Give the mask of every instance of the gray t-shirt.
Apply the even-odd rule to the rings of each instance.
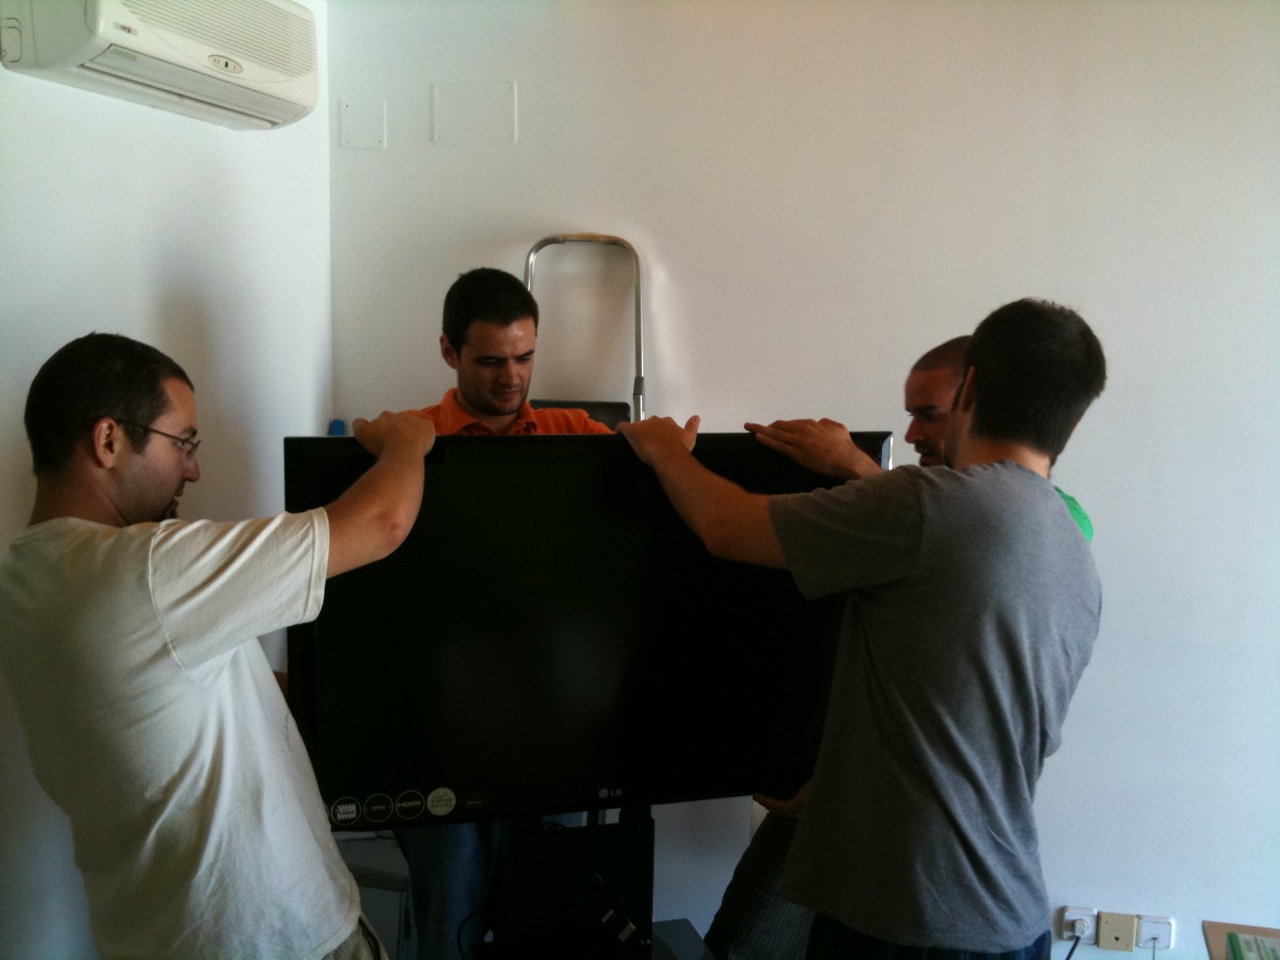
[[[1030,470],[1004,461],[960,470],[905,467],[826,491],[772,498],[772,521],[800,589],[809,598],[845,591],[849,597],[818,763],[786,875],[784,894],[867,935],[901,944],[999,953],[1031,944],[1050,924],[1031,803],[1044,760],[1058,747],[1061,724],[1097,633],[1102,594],[1089,548],[1052,484]]]

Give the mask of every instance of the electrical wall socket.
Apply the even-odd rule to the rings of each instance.
[[[1112,913],[1103,911],[1098,913],[1098,946],[1103,949],[1122,951],[1133,951],[1136,945],[1138,920],[1137,915]]]
[[[1058,935],[1061,940],[1075,940],[1075,926],[1078,920],[1084,924],[1083,934],[1079,937],[1081,943],[1088,945],[1095,944],[1097,940],[1097,911],[1091,908],[1067,906],[1060,909],[1060,919]]]
[[[1138,915],[1138,925],[1137,946],[1143,948],[1148,948],[1154,945],[1155,949],[1171,949],[1174,941],[1175,924],[1173,917]]]

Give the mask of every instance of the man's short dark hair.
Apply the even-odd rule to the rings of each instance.
[[[101,418],[108,417],[121,423],[134,447],[143,449],[151,436],[145,429],[168,410],[169,403],[164,381],[174,378],[192,386],[189,376],[175,361],[151,346],[118,334],[92,333],[69,342],[52,355],[39,370],[30,387],[23,417],[32,453],[35,474],[54,474],[70,463],[77,441]]]
[[[460,352],[465,344],[471,323],[485,321],[507,326],[527,317],[532,319],[536,329],[538,321],[538,309],[536,301],[520,280],[505,271],[488,267],[474,269],[460,275],[446,294],[443,310],[443,332],[455,352]]]
[[[977,369],[972,432],[984,438],[1024,443],[1056,460],[1087,408],[1104,388],[1106,377],[1105,358],[1100,342],[1085,321],[1075,311],[1047,300],[1023,299],[998,308],[978,325],[965,351],[964,370]]]
[[[930,349],[917,360],[911,369],[911,372],[947,369],[962,370],[965,351],[971,336],[963,335],[951,339]]]

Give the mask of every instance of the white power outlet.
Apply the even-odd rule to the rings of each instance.
[[[1140,949],[1155,946],[1155,949],[1171,949],[1174,941],[1175,924],[1173,917],[1138,915],[1138,928],[1137,945]]]
[[[1061,908],[1060,917],[1059,938],[1063,940],[1075,940],[1079,929],[1079,940],[1085,944],[1095,944],[1097,940],[1097,911],[1091,908],[1068,906]]]

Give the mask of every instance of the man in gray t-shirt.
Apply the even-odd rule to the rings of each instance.
[[[1048,914],[1031,806],[1043,761],[1057,746],[1061,723],[1097,632],[1101,590],[1088,548],[1047,476],[1077,422],[1105,383],[1105,362],[1097,339],[1078,314],[1053,304],[1025,299],[998,309],[979,325],[965,353],[965,380],[956,400],[946,446],[949,470],[905,468],[830,491],[770,498],[752,495],[705,470],[689,455],[697,425],[657,421],[622,428],[641,458],[651,465],[681,515],[717,556],[791,569],[806,596],[846,592],[848,603],[822,748],[787,874],[786,895],[819,912],[810,942],[810,957],[846,957],[871,947],[890,957],[910,948],[1047,957]]]
[[[794,837],[808,784],[791,797],[779,798],[757,795],[755,799],[768,810],[736,867],[704,940],[718,960],[793,960],[804,953],[812,925],[813,912],[781,897],[783,869]],[[924,353],[910,368],[903,386],[903,405],[909,419],[903,440],[914,447],[922,466],[942,466],[951,405],[961,381],[964,350],[970,338],[966,335],[947,340]],[[882,467],[854,444],[846,426],[834,419],[777,420],[767,425],[750,422],[744,425],[761,443],[812,470],[844,481],[880,475]],[[816,743],[811,746],[811,756],[816,754]]]

